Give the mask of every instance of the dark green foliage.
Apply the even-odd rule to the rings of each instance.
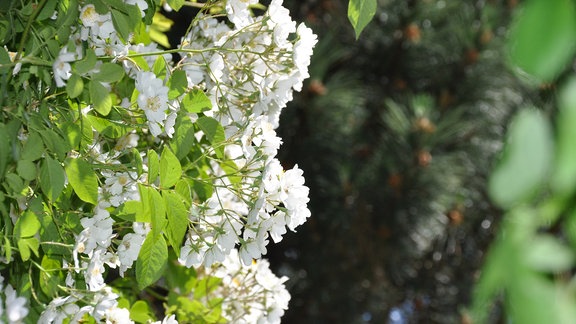
[[[283,114],[279,132],[284,141],[281,158],[288,167],[296,161],[304,171],[311,193],[312,218],[298,233],[287,237],[271,254],[277,270],[290,276],[292,298],[285,322],[351,323],[356,322],[383,323],[399,313],[409,322],[459,322],[470,300],[471,290],[501,212],[491,205],[486,194],[486,180],[503,143],[503,135],[509,118],[519,106],[538,100],[539,96],[507,68],[504,38],[515,6],[513,1],[476,1],[396,0],[380,1],[374,21],[365,29],[357,43],[345,17],[347,1],[325,1],[292,2],[290,10],[313,22],[321,41],[317,47],[310,70],[311,77],[303,91]]]

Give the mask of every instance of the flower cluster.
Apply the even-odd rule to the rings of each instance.
[[[140,291],[155,284],[170,292],[164,319],[155,323],[176,323],[179,316],[186,322],[198,309],[183,307],[199,293],[175,278],[184,273],[198,282],[215,278],[220,284],[204,300],[214,322],[225,321],[242,323],[263,322],[278,323],[291,299],[283,283],[288,279],[275,277],[263,257],[270,239],[277,243],[288,230],[293,231],[310,217],[308,192],[301,168],[284,169],[276,156],[282,142],[276,133],[282,109],[303,86],[316,37],[307,26],[294,22],[280,0],[272,0],[266,11],[257,17],[252,11],[258,0],[229,0],[211,4],[221,9],[221,15],[199,13],[176,49],[181,59],[176,61],[147,36],[155,2],[140,0],[110,1],[75,1],[57,5],[50,19],[54,25],[63,24],[70,28],[53,28],[58,40],[49,42],[54,59],[49,70],[51,81],[45,105],[30,105],[39,118],[32,127],[17,125],[22,161],[14,161],[14,167],[7,172],[9,195],[19,195],[17,199],[6,201],[22,261],[41,276],[27,298],[40,291],[37,319],[41,323],[84,322],[89,317],[108,323],[155,322],[157,318],[148,303],[138,299],[130,287],[137,286]],[[7,303],[4,309],[10,321],[22,321],[28,310],[8,283],[4,291]],[[13,73],[15,77],[29,76],[30,69],[15,56],[9,60],[19,69]],[[14,258],[7,254],[4,262],[9,264]],[[0,160],[0,180],[4,176]]]
[[[306,206],[308,201],[308,189],[305,185],[301,170],[295,167],[285,173],[275,156],[281,143],[274,130],[278,125],[280,112],[292,98],[292,91],[301,89],[303,80],[308,76],[307,70],[316,38],[309,28],[302,24],[297,27],[280,1],[274,0],[264,15],[254,18],[249,14],[247,1],[228,1],[226,9],[234,28],[212,17],[201,17],[182,41],[183,59],[177,63],[187,73],[188,83],[204,88],[215,108],[207,113],[219,121],[229,142],[224,149],[227,155],[245,175],[241,186],[233,186],[229,179],[220,177],[225,172],[214,165],[215,175],[219,176],[216,189],[212,197],[202,204],[193,206],[191,210],[192,222],[197,224],[188,236],[180,260],[188,266],[208,265],[222,260],[236,244],[240,244],[240,255],[245,264],[250,264],[252,259],[265,254],[269,235],[278,243],[286,231],[286,225],[292,230],[305,221],[310,214]],[[201,51],[206,48],[215,49],[210,51]],[[293,33],[296,39],[291,41]],[[215,234],[213,228],[219,229]]]
[[[222,279],[223,284],[210,293],[214,296],[222,299],[222,308],[223,316],[229,323],[280,323],[281,318],[288,307],[290,296],[284,285],[288,277],[278,278],[270,271],[268,261],[264,260],[258,260],[247,266],[242,264],[239,260],[237,251],[233,251],[221,264],[206,271],[204,275],[213,276]]]

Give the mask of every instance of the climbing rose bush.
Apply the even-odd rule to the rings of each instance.
[[[280,113],[306,78],[316,37],[307,26],[294,22],[280,0],[274,0],[266,7],[253,0],[238,0],[198,2],[147,0],[34,0],[1,2],[0,9],[0,322],[82,323],[87,322],[128,323],[278,323],[287,308],[290,297],[284,285],[286,277],[279,278],[270,271],[268,262],[261,259],[270,241],[279,242],[288,230],[293,231],[310,217],[308,192],[301,169],[296,166],[286,171],[275,156],[283,140],[276,135]],[[154,21],[161,21],[158,9],[179,10],[183,5],[201,8],[176,49],[166,50],[153,41]]]

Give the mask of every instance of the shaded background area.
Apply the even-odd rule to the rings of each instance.
[[[287,283],[293,297],[283,323],[467,323],[462,311],[467,305],[487,247],[494,235],[501,213],[491,205],[485,191],[486,179],[503,144],[504,128],[513,112],[520,106],[539,102],[548,89],[534,90],[521,82],[507,67],[503,44],[517,1],[381,0],[375,18],[357,42],[346,19],[347,1],[338,0],[283,1],[298,21],[306,21],[319,36],[306,87],[283,112],[279,134],[283,139],[280,159],[288,169],[297,163],[303,170],[310,190],[312,218],[295,233],[289,233],[281,243],[270,246],[268,255],[277,274],[291,277]],[[500,314],[494,313],[491,322],[496,322]]]

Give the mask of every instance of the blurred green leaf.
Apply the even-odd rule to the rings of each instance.
[[[185,0],[167,0],[167,2],[170,7],[176,11],[180,10],[180,9],[184,4]]]
[[[555,164],[551,180],[551,184],[553,189],[560,194],[566,195],[570,195],[576,187],[576,146],[574,142],[576,138],[576,77],[572,77],[563,85],[559,95],[559,113],[557,119],[557,132]]]
[[[576,13],[573,0],[532,0],[525,2],[523,10],[521,10],[511,31],[510,40],[510,52],[513,62],[528,73],[545,82],[553,80],[571,60],[576,48]]]
[[[506,146],[503,158],[498,163],[489,180],[489,192],[492,199],[499,205],[506,208],[525,201],[533,195],[548,175],[550,167],[554,144],[552,138],[549,122],[538,111],[525,109],[515,116],[508,133]]]
[[[574,255],[571,250],[557,239],[550,235],[538,235],[528,242],[526,247],[530,247],[524,250],[524,260],[529,267],[535,270],[541,271],[558,272],[568,270],[572,267],[574,260]]]
[[[131,319],[137,323],[147,323],[154,320],[153,313],[149,306],[146,302],[142,300],[139,300],[134,303],[130,309],[130,319]]]

